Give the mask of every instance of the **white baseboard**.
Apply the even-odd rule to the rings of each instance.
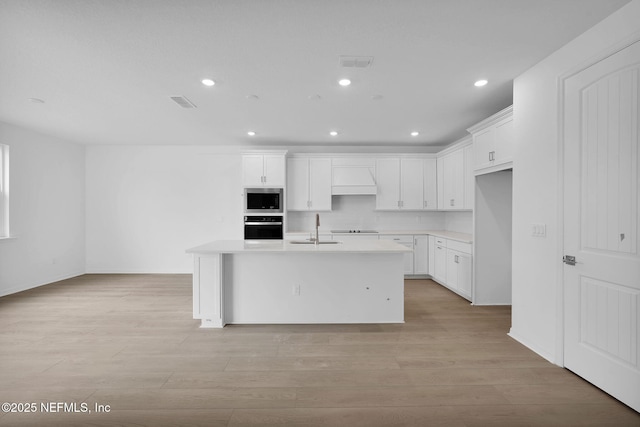
[[[177,271],[173,270],[155,270],[151,271],[144,269],[101,269],[88,269],[85,274],[191,274],[194,272],[190,270]]]
[[[57,276],[53,276],[47,279],[43,282],[40,281],[35,283],[27,283],[7,289],[0,289],[0,297],[9,295],[46,285],[56,282],[80,276],[86,274],[83,270],[82,272],[77,272],[69,273]]]
[[[511,328],[507,336],[509,336],[542,357],[551,363],[557,365],[552,354],[542,350],[533,344],[529,341],[525,339]]]

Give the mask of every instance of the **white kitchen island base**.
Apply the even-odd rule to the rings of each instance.
[[[193,297],[194,318],[201,319],[201,327],[219,328],[227,324],[300,324],[323,323],[404,323],[404,291],[403,258],[406,247],[387,241],[330,245],[297,245],[282,241],[266,243],[244,243],[240,245],[229,241],[209,244],[187,251],[194,254]]]

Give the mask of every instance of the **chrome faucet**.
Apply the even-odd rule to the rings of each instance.
[[[315,244],[318,245],[319,243],[319,233],[320,219],[319,214],[316,214],[316,219],[315,230],[316,234],[315,239]]]

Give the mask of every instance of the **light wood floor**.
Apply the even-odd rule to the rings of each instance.
[[[189,275],[85,275],[0,299],[0,402],[24,403],[39,402],[85,402],[92,411],[95,404],[110,405],[110,413],[0,413],[0,425],[89,425],[324,426],[614,426],[640,426],[640,415],[571,373],[549,363],[508,337],[511,310],[507,307],[476,307],[429,280],[406,281],[406,323],[401,325],[291,325],[229,326],[221,330],[201,330],[191,316],[191,291]]]

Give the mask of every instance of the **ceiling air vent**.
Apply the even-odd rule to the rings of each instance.
[[[177,96],[173,97],[169,97],[176,103],[183,108],[197,108],[195,104],[194,104],[184,96]]]
[[[340,56],[339,59],[341,67],[348,68],[366,68],[370,67],[373,61],[373,56]]]

